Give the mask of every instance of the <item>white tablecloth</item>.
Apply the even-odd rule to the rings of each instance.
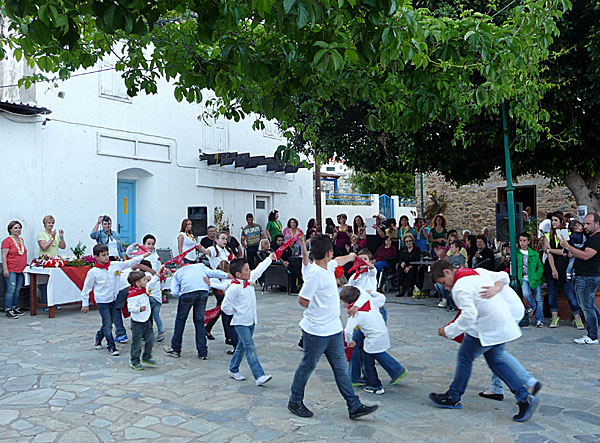
[[[77,302],[81,300],[81,291],[65,273],[59,268],[49,268],[33,267],[27,266],[24,270],[25,285],[30,285],[30,274],[36,274],[37,284],[47,283],[47,305],[52,306],[67,303]]]

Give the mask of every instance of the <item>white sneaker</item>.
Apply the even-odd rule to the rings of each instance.
[[[448,303],[447,299],[442,299],[438,304],[437,306],[441,308],[446,308],[448,304]]]
[[[238,381],[242,381],[246,379],[247,378],[238,372],[236,373],[229,371],[228,372],[229,377],[233,379]]]
[[[256,379],[256,384],[257,386],[261,386],[265,384],[272,379],[272,376],[270,375],[264,375]]]
[[[591,339],[587,336],[583,336],[583,337],[578,339],[574,339],[574,342],[577,344],[599,344],[598,339],[594,340]]]

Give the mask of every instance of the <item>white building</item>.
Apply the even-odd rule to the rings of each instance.
[[[223,166],[200,159],[199,153],[209,154],[235,152],[268,157],[257,162],[268,163],[278,145],[285,142],[274,124],[267,122],[265,131],[253,131],[251,119],[237,123],[223,119],[204,121],[202,117],[205,109],[198,104],[178,103],[173,96],[173,86],[164,81],[159,84],[157,95],[128,98],[122,80],[109,61],[54,86],[46,83],[34,85],[30,90],[8,86],[16,83],[26,68],[14,61],[3,61],[0,65],[0,131],[0,162],[3,166],[0,202],[0,228],[4,229],[12,219],[21,221],[30,260],[38,254],[37,235],[43,228],[41,219],[49,213],[55,216],[57,229],[64,229],[68,249],[81,241],[91,251],[94,241],[88,236],[100,214],[112,216],[114,230],[119,229],[125,242],[140,241],[146,233],[157,236],[159,248],[169,247],[176,252],[176,238],[182,220],[192,214],[213,224],[214,207],[221,207],[232,228],[232,234],[238,238],[247,212],[253,212],[257,222],[265,226],[268,212],[277,208],[283,223],[290,217],[296,217],[303,227],[314,214],[312,180],[312,171],[305,169],[287,168],[288,172],[277,172],[271,160],[270,166],[245,167],[240,163]],[[52,114],[42,115],[35,106],[49,109]],[[26,103],[15,107],[9,103]]]

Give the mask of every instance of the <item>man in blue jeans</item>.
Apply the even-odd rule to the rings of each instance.
[[[539,399],[530,395],[527,389],[504,359],[504,344],[521,336],[521,332],[511,312],[511,308],[503,297],[493,297],[502,290],[510,290],[503,286],[509,282],[507,273],[496,273],[485,270],[463,269],[456,270],[448,261],[437,261],[432,267],[431,275],[434,282],[443,284],[446,289],[452,291],[454,301],[461,314],[450,324],[437,330],[440,336],[454,339],[464,333],[464,337],[459,351],[454,379],[448,391],[442,394],[431,393],[429,397],[437,406],[452,409],[462,408],[460,400],[465,391],[471,372],[473,360],[483,354],[489,367],[507,384],[517,399],[519,410],[512,420],[521,422],[529,420],[539,405]]]
[[[576,295],[585,317],[587,331],[587,335],[573,341],[578,344],[598,344],[598,322],[600,319],[600,312],[594,303],[595,297],[595,293],[600,283],[600,249],[600,235],[597,235],[600,230],[600,216],[596,213],[590,213],[585,216],[583,223],[584,225],[584,231],[588,237],[581,250],[569,244],[567,239],[561,237],[560,241],[560,245],[568,251],[571,255],[575,257],[575,287]]]
[[[209,286],[205,279],[213,278],[224,279],[228,277],[228,274],[219,270],[212,270],[201,263],[184,266],[179,269],[173,277],[171,284],[171,293],[175,296],[179,296],[179,300],[176,315],[174,331],[170,347],[165,347],[164,351],[172,357],[179,358],[181,354],[182,338],[187,318],[191,309],[194,309],[193,318],[195,329],[195,338],[198,357],[203,360],[207,360],[208,352],[206,341],[204,322],[205,310],[208,297]]]

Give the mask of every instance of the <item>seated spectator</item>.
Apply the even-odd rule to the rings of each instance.
[[[484,227],[482,230],[482,234],[484,235],[487,247],[491,249],[493,252],[495,249],[495,244],[492,238],[491,237],[490,231],[488,227]]]
[[[349,253],[354,253],[358,254],[359,251],[364,248],[360,245],[360,240],[358,235],[354,234],[351,237],[351,244],[347,245],[346,246],[346,251]]]
[[[478,268],[478,267],[492,271],[494,271],[495,265],[495,256],[493,252],[487,245],[486,239],[483,234],[476,235],[476,241],[477,251],[474,255],[472,259],[472,268]]]
[[[399,262],[398,273],[398,297],[403,296],[408,297],[412,296],[415,283],[420,290],[423,285],[424,270],[422,266],[410,264],[421,260],[421,251],[415,244],[415,240],[413,235],[409,233],[402,238],[404,245],[400,250],[398,257]]]
[[[272,253],[274,252],[269,243],[269,240],[265,239],[262,239],[260,243],[258,252],[257,254],[261,262]]]
[[[302,265],[302,261],[301,257],[295,257],[291,248],[289,247],[284,250],[281,256],[282,264],[287,267],[290,274],[291,284],[291,293],[298,293],[303,281],[301,272]],[[275,242],[274,249],[276,250],[285,244],[285,238],[281,233],[275,236]]]
[[[467,259],[462,253],[462,251],[465,251],[460,240],[454,239],[450,244],[450,248],[448,252],[447,257],[448,262],[452,264],[456,268],[464,267],[466,265]]]
[[[381,272],[382,270],[390,267],[390,262],[394,262],[397,257],[397,249],[393,246],[391,237],[386,235],[383,245],[379,247],[373,256],[375,263],[374,265],[378,272]]]
[[[466,249],[462,242],[459,238],[456,230],[450,230],[448,233],[448,237],[447,241],[449,246],[454,242],[458,240],[460,242],[461,246],[460,251],[458,252],[464,256],[465,262],[462,266],[466,266],[466,263],[468,259],[468,254]]]
[[[462,233],[462,243],[464,248],[466,249],[467,247],[467,240],[470,235],[471,235],[471,231],[469,230],[463,230]]]
[[[467,248],[466,246],[468,256],[467,261],[467,267],[472,268],[472,262],[473,258],[477,252],[477,249],[476,236],[472,234],[470,234],[467,238],[466,242],[467,244]]]

